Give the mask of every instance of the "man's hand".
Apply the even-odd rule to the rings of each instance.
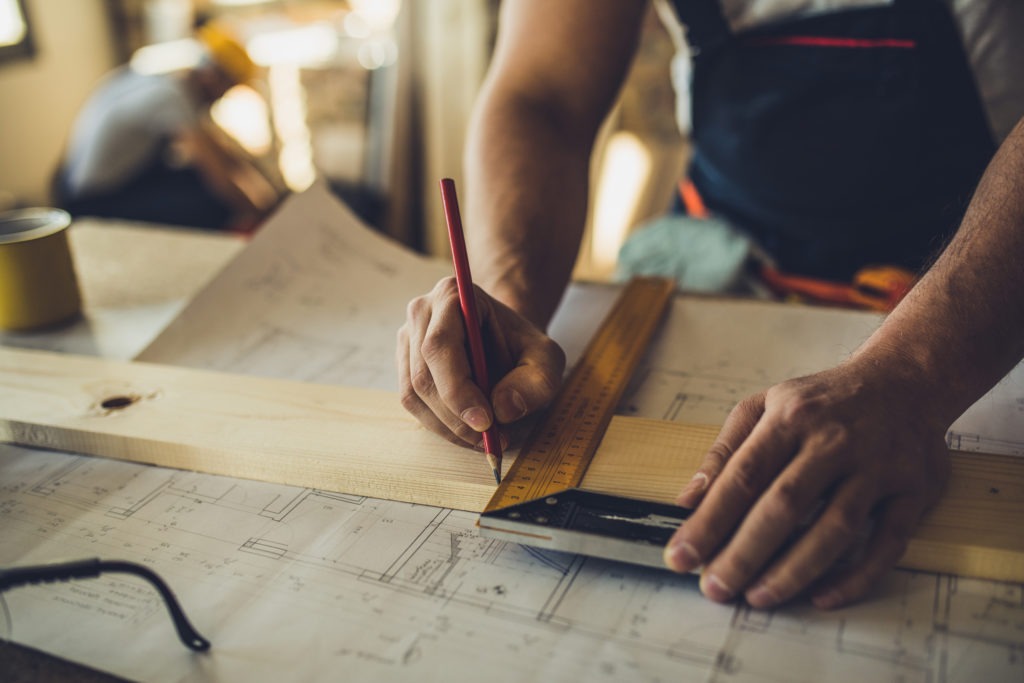
[[[760,609],[777,605],[810,588],[814,605],[827,610],[859,599],[902,555],[920,517],[940,496],[949,473],[948,454],[944,440],[945,426],[929,419],[918,391],[886,377],[880,368],[852,361],[835,369],[782,383],[740,403],[732,412],[698,472],[677,499],[688,508],[700,504],[690,519],[677,531],[666,550],[665,561],[673,570],[688,571],[704,565],[700,589],[713,600],[726,601],[741,593],[751,605]],[[865,540],[866,544],[849,564],[839,570],[835,565]]]
[[[427,428],[458,444],[479,447],[482,432],[489,428],[495,418],[499,424],[512,423],[546,405],[555,395],[561,383],[566,357],[557,344],[523,317],[476,287],[476,299],[493,385],[491,396],[485,396],[473,381],[470,361],[466,349],[465,331],[455,278],[445,278],[428,294],[412,301],[408,306],[406,322],[398,332],[397,359],[402,405]]]
[[[671,568],[682,572],[703,565],[702,590],[713,599],[724,600],[742,592],[753,607],[773,606],[809,588],[814,603],[821,608],[837,607],[858,599],[901,555],[920,517],[939,495],[950,473],[944,435],[947,426],[1024,357],[1024,270],[1019,266],[1024,240],[1024,118],[1001,147],[979,185],[958,232],[931,269],[849,361],[835,369],[778,385],[736,407],[694,479],[678,498],[681,505],[701,505],[670,541],[665,560]],[[865,530],[869,538],[863,555],[836,572],[834,565]],[[821,503],[821,511],[804,531],[799,526]]]

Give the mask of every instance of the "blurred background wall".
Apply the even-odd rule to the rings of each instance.
[[[45,203],[48,198],[49,179],[56,164],[68,129],[79,107],[97,80],[117,62],[116,43],[104,0],[30,0],[22,6],[29,22],[31,49],[29,53],[0,57],[0,201],[0,205]]]
[[[129,60],[140,69],[171,70],[188,58],[187,40],[197,21],[212,19],[225,24],[243,40],[262,72],[252,86],[235,88],[214,110],[214,119],[234,141],[256,157],[281,186],[297,192],[321,178],[371,224],[417,250],[444,256],[447,246],[436,182],[442,176],[460,177],[464,137],[470,111],[487,68],[497,28],[499,0],[0,0],[0,208],[47,203],[49,182],[75,114],[99,78],[112,67]],[[600,279],[610,275],[618,245],[634,226],[666,208],[686,158],[686,147],[675,128],[668,69],[675,47],[652,10],[642,45],[619,103],[605,125],[593,162],[594,206],[578,269],[579,276]],[[5,52],[3,36],[18,36],[11,18],[25,23],[20,49]]]

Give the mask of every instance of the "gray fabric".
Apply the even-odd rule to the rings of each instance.
[[[183,78],[175,74],[144,75],[123,67],[108,75],[90,96],[77,117],[70,136],[63,165],[64,189],[73,200],[118,188],[152,163],[176,134],[196,124],[201,112],[190,95]]]
[[[681,290],[711,293],[739,293],[747,291],[746,275],[748,262],[759,252],[749,238],[723,221],[712,219],[696,219],[683,215],[667,215],[645,224],[632,233],[621,248],[618,256],[616,279],[626,280],[635,275],[656,275],[674,278]]]

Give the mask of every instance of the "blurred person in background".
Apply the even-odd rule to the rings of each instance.
[[[243,46],[224,30],[210,23],[199,28],[196,37],[202,48],[202,56],[194,67],[166,73],[142,74],[125,64],[104,77],[81,109],[73,125],[53,186],[55,202],[73,215],[124,219],[211,229],[246,231],[254,229],[279,200],[277,190],[242,149],[232,143],[210,118],[211,106],[234,86],[249,82],[256,68]]]

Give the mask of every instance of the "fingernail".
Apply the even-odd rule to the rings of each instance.
[[[699,555],[694,547],[689,543],[683,540],[671,541],[665,549],[663,558],[666,566],[675,571],[681,573],[690,571],[701,565],[701,561]]]
[[[706,572],[701,576],[700,587],[703,594],[710,599],[716,602],[725,602],[733,598],[734,592],[731,588],[715,575]]]
[[[761,583],[749,590],[746,594],[746,600],[752,607],[762,609],[772,607],[781,602],[777,594],[765,583]]]
[[[694,496],[701,493],[706,490],[709,480],[708,476],[703,472],[697,472],[683,490],[682,490],[677,498],[677,502],[682,505],[689,504]]]
[[[841,605],[844,600],[842,594],[838,591],[833,589],[814,596],[812,599],[813,604],[820,609],[832,609]]]
[[[514,390],[508,390],[495,397],[494,407],[496,416],[499,421],[505,423],[513,422],[525,416],[527,412],[527,408],[525,402],[520,394]]]
[[[486,410],[478,406],[476,406],[465,410],[461,415],[461,419],[473,429],[478,432],[484,432],[490,425],[490,420]]]

